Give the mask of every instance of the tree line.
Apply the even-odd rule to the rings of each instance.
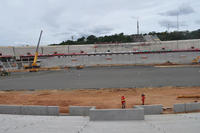
[[[124,35],[124,33],[119,33],[121,34],[116,34],[108,36],[107,35],[105,36],[96,37],[95,35],[90,35],[87,37],[81,37],[74,41],[72,40],[67,40],[62,42],[58,44],[49,44],[52,45],[72,45],[89,44],[107,43],[123,43],[134,42],[133,36],[137,36],[135,35]],[[160,40],[163,41],[178,40],[195,39],[200,39],[200,29],[192,31],[179,31],[167,32],[169,31],[161,32],[150,32],[147,34],[140,34],[140,36],[151,35],[157,35]]]
[[[157,35],[161,41],[165,41],[176,40],[180,40],[195,39],[200,39],[200,29],[192,31],[180,31],[176,32],[178,31],[170,32],[165,31],[167,32],[161,32],[155,33],[157,32],[151,32],[147,34],[152,35]]]

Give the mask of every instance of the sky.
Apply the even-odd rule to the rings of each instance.
[[[168,30],[168,31],[181,30],[188,30],[190,31],[200,29],[200,0],[169,0],[165,1],[157,0],[85,0],[0,0],[0,46],[15,46],[36,45],[38,40],[40,31],[44,31],[42,36],[41,45],[46,45],[55,43],[59,43],[66,40],[76,39],[83,36],[87,37],[89,35],[101,36],[121,33],[128,34],[128,35],[137,33],[136,23],[138,19],[140,27],[140,33],[147,33],[153,31],[160,32]],[[178,21],[178,27],[176,26]]]

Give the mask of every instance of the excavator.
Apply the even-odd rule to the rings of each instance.
[[[27,65],[23,67],[26,69],[29,69],[29,72],[35,72],[39,71],[40,66],[37,64],[38,55],[39,47],[39,46],[41,39],[43,31],[41,30],[38,42],[36,49],[36,50],[33,62],[31,65]]]

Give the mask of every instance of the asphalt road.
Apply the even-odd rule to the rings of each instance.
[[[88,89],[97,88],[129,88],[150,87],[173,86],[200,86],[200,67],[191,67],[193,66],[184,67],[160,68],[149,66],[128,66],[124,67],[102,67],[86,68],[79,70],[74,69],[57,71],[46,71],[34,73],[14,73],[9,77],[0,77],[0,90],[15,90],[48,89],[79,89],[90,88]]]

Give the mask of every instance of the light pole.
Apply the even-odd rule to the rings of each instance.
[[[137,33],[139,36],[139,21],[137,17]]]
[[[177,31],[179,31],[179,12],[177,12]]]
[[[179,34],[179,12],[177,10],[177,34]],[[177,49],[179,49],[178,42],[178,38],[177,41]]]
[[[136,19],[137,24],[136,25],[137,31],[137,35],[139,35],[140,31],[139,27],[140,29],[139,22],[139,17],[134,17],[133,15],[132,19]]]

